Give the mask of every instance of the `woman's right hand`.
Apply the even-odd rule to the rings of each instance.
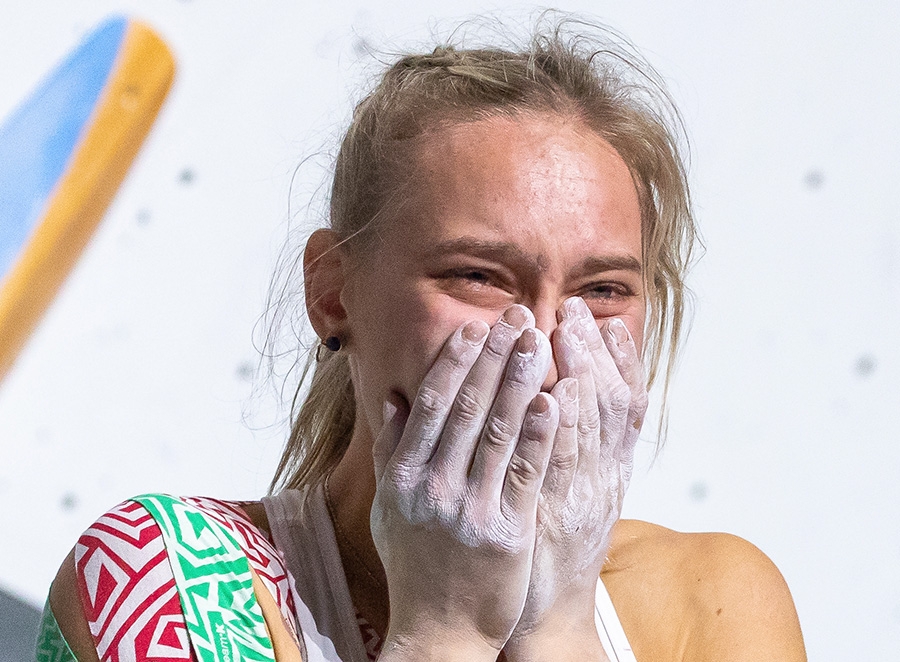
[[[385,404],[385,424],[374,445],[376,492],[371,513],[372,534],[387,575],[391,608],[390,623],[382,654],[382,660],[427,659],[495,659],[520,619],[528,588],[534,550],[537,503],[559,421],[557,402],[548,394],[539,392],[552,360],[549,339],[533,327],[532,313],[522,306],[512,306],[491,330],[482,322],[469,322],[451,336],[426,376],[408,412],[402,403]]]
[[[553,335],[554,350],[560,379],[551,392],[559,403],[560,423],[545,479],[539,508],[532,580],[523,614],[506,649],[509,660],[540,659],[540,651],[555,650],[554,659],[605,659],[594,622],[595,590],[632,471],[634,450],[647,407],[647,395],[642,364],[633,339],[621,319],[610,319],[600,328],[582,298],[570,298],[560,310],[560,322]]]

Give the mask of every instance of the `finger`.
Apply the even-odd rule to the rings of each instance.
[[[609,321],[603,334],[608,350],[631,393],[631,400],[629,416],[629,423],[632,428],[639,430],[648,405],[648,400],[645,377],[642,364],[633,339],[627,327],[621,319],[615,318]]]
[[[583,300],[576,297],[566,301],[563,309],[574,313],[573,319],[577,319],[590,356],[600,415],[601,453],[616,454],[625,434],[631,398],[631,394],[628,384],[624,381],[595,320]]]
[[[550,342],[540,330],[530,328],[523,331],[510,358],[495,400],[491,407],[476,447],[468,480],[474,489],[490,498],[499,498],[510,459],[514,451],[530,403],[539,392],[549,369],[551,359]]]
[[[556,329],[553,340],[559,374],[560,378],[574,378],[578,384],[578,418],[576,428],[578,451],[578,466],[596,467],[600,456],[600,441],[601,421],[593,369],[593,362],[588,352],[579,320],[574,317],[565,317]]]
[[[638,439],[648,405],[648,398],[643,368],[633,339],[625,324],[618,317],[609,321],[603,335],[609,351],[630,391],[630,405],[628,411],[624,441],[621,451],[624,471],[623,477],[627,483],[630,478],[634,449]]]
[[[578,398],[578,381],[572,377],[559,380],[550,394],[558,404],[559,414],[559,421],[542,489],[543,498],[554,500],[564,500],[570,492],[578,462],[578,441],[577,428],[579,403]]]
[[[411,406],[409,416],[404,431],[388,464],[409,469],[420,467],[428,462],[433,454],[453,402],[465,377],[478,355],[488,333],[488,327],[484,322],[472,321],[458,328],[449,338],[421,384]]]
[[[385,402],[383,408],[383,422],[382,427],[377,436],[373,446],[373,456],[376,481],[380,481],[386,465],[393,455],[402,436],[409,413],[408,407],[402,399],[392,394]]]
[[[453,404],[432,462],[433,469],[460,481],[468,475],[479,437],[496,396],[511,354],[523,329],[534,325],[534,316],[525,306],[515,305],[508,308],[491,330],[477,359],[465,378]]]
[[[506,468],[500,503],[501,513],[510,521],[517,523],[536,521],[537,502],[551,453],[554,435],[558,424],[559,412],[556,400],[546,393],[538,393],[530,403],[523,422],[520,436]]]

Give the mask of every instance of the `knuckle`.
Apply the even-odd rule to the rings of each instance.
[[[570,430],[576,426],[579,415],[579,408],[577,402],[572,402],[559,406],[559,427],[567,431]]]
[[[445,395],[436,389],[424,383],[418,391],[416,398],[416,404],[425,417],[437,415],[443,412],[447,406],[447,399]]]
[[[603,403],[604,409],[613,415],[621,415],[627,413],[631,404],[632,395],[630,389],[624,381],[616,381],[608,391]]]
[[[628,345],[616,348],[615,357],[617,363],[623,368],[627,370],[631,370],[641,362],[632,343]]]
[[[549,462],[549,468],[555,472],[564,473],[572,472],[576,469],[578,462],[578,453],[576,449],[566,451],[554,452],[551,456]]]
[[[402,463],[396,463],[392,465],[387,473],[388,480],[386,486],[396,492],[402,491],[406,489],[415,482],[415,473],[410,467]]]
[[[500,393],[508,397],[511,395],[515,397],[523,396],[526,391],[531,381],[528,377],[527,371],[513,369],[507,371],[502,384]]]
[[[537,370],[537,363],[534,356],[524,357],[514,353],[504,372],[500,387],[504,391],[510,391],[514,393],[521,393],[527,389],[532,387],[536,380]]]
[[[490,450],[496,450],[503,451],[510,445],[517,435],[518,430],[505,419],[498,416],[492,416],[486,423],[482,437],[481,443]]]
[[[632,395],[631,404],[631,409],[640,415],[645,413],[649,404],[649,397],[647,391],[643,389]]]
[[[623,448],[619,454],[620,468],[620,472],[625,472],[630,477],[633,470],[634,458],[634,445],[629,446],[631,447]]]
[[[580,410],[576,425],[577,432],[579,436],[587,434],[594,435],[598,434],[600,427],[600,410],[596,405],[592,406],[588,405]]]
[[[464,385],[457,395],[454,405],[454,412],[460,420],[467,423],[472,422],[478,418],[483,410],[483,406],[478,396],[478,390],[474,387],[470,385]]]
[[[538,373],[537,366],[536,357],[527,357],[515,356],[507,368],[504,378],[504,388],[511,389],[517,391],[523,391],[534,382]]]
[[[518,481],[523,485],[531,484],[540,479],[542,475],[541,468],[531,460],[519,454],[514,454],[509,463],[508,470],[509,476]]]
[[[607,350],[606,345],[599,332],[593,333],[590,328],[585,335],[585,343],[588,349],[592,353],[602,353]]]
[[[420,499],[426,511],[433,512],[440,512],[444,503],[448,498],[449,487],[448,482],[443,475],[437,472],[429,472],[422,482]]]
[[[580,417],[577,424],[577,430],[579,437],[588,437],[592,438],[598,436],[600,427],[599,418],[595,416],[590,416],[588,417]]]

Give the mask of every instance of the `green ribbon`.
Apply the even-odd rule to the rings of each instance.
[[[160,528],[174,576],[192,646],[199,662],[275,662],[274,651],[260,606],[253,591],[252,576],[248,559],[234,537],[227,529],[188,503],[167,495],[149,494],[131,499],[146,508]]]
[[[78,662],[65,639],[50,607],[48,598],[43,610],[38,639],[36,645],[36,662]]]

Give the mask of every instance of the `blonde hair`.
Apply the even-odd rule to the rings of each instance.
[[[582,21],[543,13],[526,48],[466,48],[447,44],[425,54],[401,56],[385,71],[377,85],[356,107],[336,160],[330,200],[330,225],[351,253],[362,254],[377,224],[393,217],[402,206],[410,172],[410,156],[422,137],[448,125],[501,115],[553,114],[579,121],[609,142],[629,166],[640,198],[645,288],[648,310],[644,355],[649,387],[663,374],[663,413],[669,379],[683,335],[687,292],[684,280],[697,237],[681,148],[684,135],[681,119],[658,74],[621,35]],[[349,444],[355,420],[355,404],[347,356],[326,351],[319,361],[310,355],[293,402],[291,434],[271,486],[298,487],[320,481],[339,462]],[[311,370],[312,374],[307,397],[299,404],[301,389]],[[658,433],[664,435],[664,412]]]

